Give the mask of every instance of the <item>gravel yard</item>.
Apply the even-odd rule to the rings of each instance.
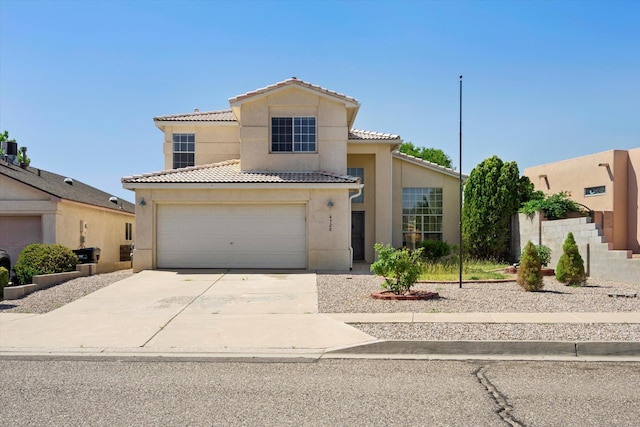
[[[640,312],[640,295],[633,298],[607,296],[611,293],[627,295],[636,293],[640,294],[640,286],[590,278],[586,286],[577,288],[562,285],[553,278],[545,277],[544,292],[525,292],[514,282],[488,283],[464,283],[461,290],[457,284],[418,284],[415,288],[439,293],[440,299],[421,301],[388,301],[376,300],[370,297],[371,291],[379,290],[382,279],[362,272],[317,275],[319,313],[393,313],[397,312],[444,313],[471,312]],[[550,340],[603,341],[640,341],[640,324],[482,324],[460,323],[383,323],[379,324],[352,324],[357,328],[379,339],[436,340]],[[115,272],[80,278],[36,292],[21,299],[0,302],[0,313],[46,313],[110,284],[131,276],[133,270],[124,270]]]
[[[0,302],[0,313],[36,313],[41,314],[49,312],[64,305],[120,280],[127,278],[133,274],[131,269],[79,278],[38,291],[18,300],[4,300]]]
[[[369,296],[372,291],[379,290],[382,279],[369,274],[318,274],[318,289],[319,311],[325,313],[389,313],[406,312],[427,313],[488,312],[640,312],[640,295],[633,298],[608,296],[609,293],[620,294],[640,294],[639,285],[613,282],[589,278],[587,285],[582,287],[567,287],[551,277],[544,277],[544,292],[525,292],[514,282],[488,283],[464,283],[461,290],[458,284],[417,284],[415,288],[439,293],[440,299],[421,301],[385,301],[373,299]],[[457,323],[370,323],[351,325],[379,339],[402,340],[515,340],[570,341],[640,341],[640,324],[584,324],[562,323],[555,324]]]
[[[420,283],[413,287],[417,290],[426,290],[439,293],[440,299],[420,301],[387,301],[377,300],[370,297],[372,291],[381,290],[382,279],[370,274],[318,274],[317,284],[318,288],[319,311],[325,313],[365,313],[432,312],[445,313],[468,312],[621,312],[640,311],[640,295],[634,298],[616,297],[608,297],[609,293],[627,294],[632,293],[640,293],[640,286],[600,280],[589,278],[586,287],[570,287],[558,282],[552,277],[544,277],[544,288],[542,292],[526,292],[515,282],[483,283],[463,283],[462,290],[457,283]]]

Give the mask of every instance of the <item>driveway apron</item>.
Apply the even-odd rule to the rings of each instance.
[[[203,270],[142,271],[49,313],[41,315],[0,315],[0,349],[7,350],[13,349],[84,350],[174,352],[270,352],[294,349],[320,351],[325,349],[373,341],[373,337],[318,312],[316,278],[315,273],[304,271],[275,272]]]

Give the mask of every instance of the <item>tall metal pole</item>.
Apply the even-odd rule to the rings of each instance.
[[[460,100],[459,105],[459,115],[460,113],[459,122],[459,171],[460,201],[459,205],[460,209],[459,236],[459,288],[462,288],[463,258],[463,249],[462,216],[463,190],[462,167],[462,82],[463,76],[460,74],[459,91]]]

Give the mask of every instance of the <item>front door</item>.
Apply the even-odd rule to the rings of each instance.
[[[351,236],[351,245],[353,249],[353,257],[354,261],[364,261],[364,245],[365,225],[364,212],[360,211],[352,211]]]

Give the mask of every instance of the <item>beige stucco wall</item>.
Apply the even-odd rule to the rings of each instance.
[[[189,189],[178,188],[174,189],[136,189],[136,247],[134,253],[134,271],[156,268],[154,219],[159,204],[191,203],[196,204],[272,204],[276,203],[303,204],[307,207],[307,268],[313,270],[348,269],[350,260],[350,210],[347,188],[333,189],[268,189]],[[144,197],[146,205],[141,207],[139,202]],[[333,207],[327,206],[330,199],[333,203]]]
[[[374,261],[375,253],[374,249],[376,224],[375,205],[377,194],[376,190],[375,167],[375,154],[349,154],[347,157],[347,164],[348,168],[364,168],[364,174],[363,203],[352,203],[351,207],[353,211],[359,211],[364,212],[365,230],[365,239],[364,243],[365,247],[365,261],[370,263]]]
[[[58,205],[56,228],[57,242],[72,249],[79,249],[84,239],[84,246],[101,248],[99,264],[102,268],[101,271],[108,271],[116,269],[113,265],[120,263],[120,245],[131,245],[135,240],[126,240],[125,229],[125,223],[132,223],[134,237],[135,235],[135,216],[129,213],[116,211],[63,200]],[[81,229],[83,224],[87,224],[85,228]]]
[[[240,126],[239,135],[241,143],[241,166],[243,170],[254,170],[325,171],[337,173],[344,173],[346,169],[347,114],[345,106],[328,98],[293,86],[266,96],[247,100],[240,106]],[[271,117],[310,116],[316,117],[317,143],[317,153],[271,153],[270,121]]]
[[[411,187],[434,188],[442,188],[443,202],[443,240],[452,245],[459,244],[460,202],[459,178],[441,173],[394,157],[393,162],[393,247],[401,247],[403,243],[402,228],[402,189]]]
[[[359,162],[363,157],[368,158],[367,163],[368,167],[365,171],[365,199],[371,191],[367,189],[373,187],[374,200],[372,205],[365,206],[365,257],[370,263],[373,259],[373,249],[368,244],[372,237],[373,243],[392,244],[392,162],[391,150],[394,145],[387,143],[364,143],[358,142],[348,144],[348,158]],[[370,224],[373,220],[373,234],[370,233]],[[359,167],[355,164],[349,164],[349,167]]]
[[[627,180],[627,248],[633,251],[633,253],[640,253],[640,148],[636,148],[628,151]]]
[[[613,214],[613,249],[626,249],[628,244],[628,236],[630,231],[628,218],[637,218],[637,206],[628,206],[628,200],[637,199],[637,185],[634,194],[629,196],[629,190],[637,176],[630,159],[629,152],[620,149],[608,151],[525,169],[523,174],[529,177],[536,189],[551,195],[563,191],[569,192],[571,199],[586,206],[593,211],[609,211]],[[585,195],[585,188],[604,186],[606,187],[605,193],[596,195]],[[636,154],[634,149],[633,157],[637,159],[640,155]],[[638,232],[636,226],[635,235],[638,241]]]
[[[239,127],[237,123],[227,124],[208,124],[164,126],[164,141],[163,145],[164,163],[164,170],[172,169],[173,165],[173,133],[191,133],[195,134],[195,164],[205,164],[218,163],[227,160],[236,159],[240,159]]]

